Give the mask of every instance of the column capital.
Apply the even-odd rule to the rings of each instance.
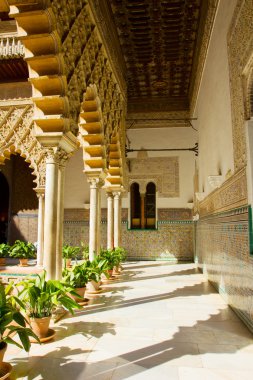
[[[58,164],[59,158],[59,152],[57,147],[51,147],[53,148],[48,148],[46,151],[46,163],[49,164]]]
[[[104,182],[100,177],[88,177],[87,180],[89,182],[90,186],[90,188],[101,188],[103,186]]]
[[[112,193],[114,198],[116,199],[120,199],[121,193],[121,191],[113,191]]]
[[[109,198],[113,198],[113,194],[112,191],[106,191],[106,197]]]
[[[37,198],[41,198],[39,197],[44,198],[45,196],[45,187],[42,188],[41,186],[40,188],[36,188],[35,190]]]
[[[66,165],[68,161],[72,155],[74,153],[67,153],[63,150],[59,150],[58,155],[58,160],[59,166],[65,168]]]

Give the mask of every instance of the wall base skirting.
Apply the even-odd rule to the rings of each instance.
[[[253,322],[246,313],[239,309],[227,303],[228,305],[235,313],[244,323],[253,334]],[[225,301],[226,303],[227,301],[227,293],[223,290],[221,288],[219,289],[217,285],[213,282],[209,280],[209,281],[220,295]]]
[[[170,262],[174,264],[175,263],[183,263],[188,262],[186,263],[193,262],[193,260],[189,258],[181,259],[171,258],[147,257],[149,258],[145,257],[136,256],[138,257],[132,256],[133,257],[129,256],[127,258],[127,261],[159,261],[164,262],[162,261]]]

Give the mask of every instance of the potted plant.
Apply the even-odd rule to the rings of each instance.
[[[77,256],[80,252],[80,247],[76,246],[72,246],[72,245],[65,244],[62,248],[62,255],[64,259],[65,263],[65,267],[70,267],[71,265],[71,260],[77,257]]]
[[[9,285],[5,288],[3,284],[0,283],[0,379],[7,377],[11,370],[11,365],[3,362],[4,355],[7,348],[7,344],[13,344],[21,348],[25,348],[25,351],[29,351],[31,345],[29,337],[33,337],[33,339],[38,340],[38,338],[30,328],[26,327],[28,323],[26,319],[19,310],[19,307],[23,305],[21,301],[14,296],[8,294],[13,285]],[[12,335],[17,334],[19,337],[20,342],[16,341]]]
[[[18,295],[25,306],[24,310],[28,315],[32,329],[40,339],[41,341],[46,339],[48,340],[54,335],[54,331],[49,329],[49,326],[53,311],[57,306],[61,305],[73,314],[73,310],[76,308],[80,308],[76,302],[67,295],[73,292],[73,288],[57,280],[50,280],[46,281],[46,271],[44,271],[40,274],[37,274],[35,278],[28,278],[18,283],[16,288],[20,288]]]
[[[4,266],[5,264],[5,258],[9,255],[10,249],[10,248],[9,244],[5,243],[1,243],[0,246],[0,266]]]
[[[100,252],[100,256],[101,258],[106,260],[107,262],[109,278],[112,279],[113,269],[115,266],[119,265],[120,261],[120,259],[119,255],[114,252],[114,250],[110,249],[102,249]]]
[[[88,271],[86,266],[86,262],[82,263],[84,264],[75,265],[71,268],[65,268],[63,271],[63,277],[62,281],[67,285],[75,289],[73,290],[78,294],[70,294],[70,297],[74,299],[77,303],[83,303],[84,301],[84,296],[86,288],[86,285],[88,281]]]
[[[18,240],[16,240],[14,244],[11,248],[10,257],[17,258],[18,258],[20,262],[20,266],[27,266],[28,264],[28,259],[31,258],[35,258],[36,256],[36,249],[34,245],[32,243]]]
[[[114,255],[118,257],[118,264],[116,263],[115,267],[114,265],[113,274],[115,275],[119,275],[122,269],[121,263],[126,260],[127,254],[126,250],[122,247],[117,247],[115,248],[114,249]]]
[[[108,264],[106,259],[102,259],[99,255],[94,260],[90,261],[89,260],[86,262],[86,266],[88,271],[88,275],[87,292],[90,293],[98,293],[101,291],[100,287],[102,274],[104,274],[107,278],[109,277],[108,272]]]
[[[89,258],[89,245],[87,245],[83,242],[81,242],[81,249],[82,257],[84,260],[88,260]]]

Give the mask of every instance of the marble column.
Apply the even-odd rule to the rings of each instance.
[[[58,189],[57,212],[57,237],[56,260],[56,279],[61,280],[62,276],[62,256],[63,234],[64,212],[64,199],[65,177],[65,169],[68,157],[67,154],[63,153],[60,158],[59,160],[58,181]]]
[[[37,266],[42,268],[43,264],[44,242],[44,218],[45,198],[45,190],[43,189],[38,189],[36,192],[38,199],[38,227],[37,248]]]
[[[98,228],[98,202],[99,182],[99,178],[89,178],[88,181],[90,184],[90,211],[89,232],[89,260],[93,260],[96,257],[97,253]]]
[[[52,152],[47,155],[46,162],[46,176],[45,199],[45,207],[44,230],[44,254],[43,265],[47,272],[47,279],[56,279],[56,260],[57,238],[57,212],[58,200],[57,202],[58,194],[58,155]]]
[[[114,247],[114,224],[113,205],[113,195],[111,192],[107,192],[107,249],[113,249]]]
[[[117,192],[113,192],[114,200],[114,247],[119,247],[121,243],[121,211],[120,202],[121,192],[119,191],[115,191]]]
[[[102,184],[100,180],[98,184],[97,197],[97,244],[96,253],[98,254],[100,253],[101,245],[101,188]]]

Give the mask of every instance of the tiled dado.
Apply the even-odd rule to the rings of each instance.
[[[162,222],[158,222],[158,230],[128,230],[125,223],[122,233],[122,246],[125,247],[128,252],[128,259],[141,260],[165,260],[188,261],[193,261],[193,223],[190,221],[164,221]]]
[[[251,329],[253,331],[253,268],[252,243],[251,208],[247,206],[214,215],[204,217],[197,222],[196,227],[196,260],[200,267],[217,289]]]
[[[126,222],[122,222],[122,246],[128,251],[128,259],[141,260],[172,260],[193,261],[193,223],[185,221],[165,221],[161,222],[158,222],[158,230],[129,230]],[[79,245],[81,241],[88,245],[89,237],[89,225],[87,221],[64,221],[64,242],[70,244]],[[101,246],[106,247],[107,223],[102,221],[101,228]]]

